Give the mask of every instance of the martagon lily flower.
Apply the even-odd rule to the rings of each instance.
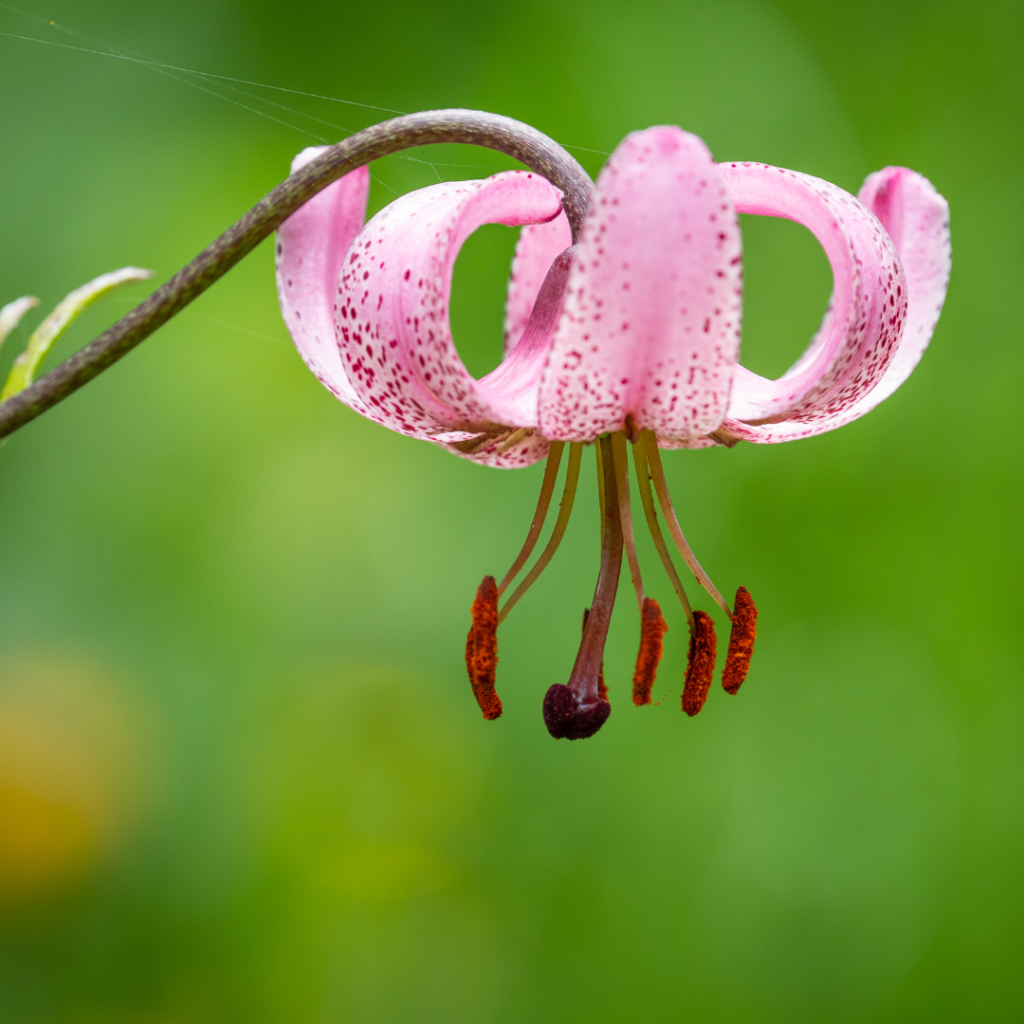
[[[502,714],[495,686],[498,625],[550,561],[565,531],[575,495],[583,448],[595,444],[603,528],[600,569],[592,606],[584,613],[582,642],[567,685],[552,684],[542,702],[547,730],[558,739],[593,736],[611,713],[603,675],[603,654],[625,550],[640,612],[641,636],[631,695],[636,705],[649,703],[667,626],[657,602],[645,594],[633,538],[629,474],[630,447],[645,521],[690,627],[690,644],[681,707],[694,716],[707,698],[715,666],[716,640],[712,617],[691,607],[658,521],[655,500],[682,559],[732,623],[721,684],[734,695],[747,674],[755,636],[756,607],[744,587],[729,606],[695,558],[678,523],[665,480],[659,450],[787,441],[828,431],[857,419],[895,391],[911,372],[930,340],[944,300],[950,267],[948,205],[925,178],[906,168],[890,167],[869,176],[856,198],[824,180],[760,163],[716,163],[702,140],[676,127],[658,127],[628,135],[602,170],[579,238],[574,243],[558,189],[538,174],[512,170],[483,180],[442,183],[402,196],[363,226],[369,183],[366,167],[350,172],[312,199],[280,227],[276,275],[284,318],[301,356],[320,381],[348,407],[391,430],[443,446],[458,456],[498,468],[520,467],[548,457],[538,507],[523,549],[501,581],[485,576],[473,604],[466,658],[472,688],[486,719]],[[739,365],[743,257],[738,212],[783,217],[804,224],[822,244],[832,267],[835,289],[820,329],[799,361],[777,381],[763,378]],[[503,362],[479,381],[468,373],[453,343],[448,313],[453,268],[461,246],[472,231],[489,222],[522,227],[508,287]],[[528,561],[542,530],[568,444],[563,500],[550,539],[532,569],[499,609],[499,600]],[[295,158],[293,172],[322,151],[311,148]]]

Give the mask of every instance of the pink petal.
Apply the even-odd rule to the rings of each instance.
[[[555,257],[572,245],[571,229],[564,213],[546,224],[525,226],[521,231],[513,259],[507,294],[504,335],[504,350],[507,355],[519,340],[527,324],[542,283]]]
[[[533,429],[511,428],[495,435],[482,434],[460,446],[448,444],[441,445],[454,455],[495,468],[521,468],[532,464],[547,456],[550,443]]]
[[[741,309],[741,250],[738,219],[727,191],[702,140],[675,127],[659,127],[629,135],[616,150],[601,173],[570,277],[564,312],[557,331],[541,389],[540,423],[543,434],[552,439],[588,441],[607,431],[621,429],[629,413],[639,427],[654,429],[660,437],[681,440],[702,436],[718,428],[725,414],[738,346]]]
[[[530,172],[511,171],[480,181],[442,183],[401,197],[372,219],[351,247],[340,276],[335,315],[343,365],[361,401],[393,429],[422,436],[453,430],[479,431],[492,422],[518,427],[535,427],[538,380],[547,350],[547,339],[535,339],[511,368],[477,382],[465,369],[451,337],[448,309],[453,267],[462,243],[482,223],[519,225],[550,221],[561,213],[561,193],[542,177]]]
[[[765,165],[740,163],[719,166],[740,212],[789,218],[805,225],[816,235],[831,262],[835,285],[830,307],[817,334],[803,357],[782,378],[772,381],[739,367],[724,429],[737,437],[768,443],[819,432],[808,425],[813,421],[834,416],[851,408],[880,381],[896,351],[907,319],[907,282],[894,244],[875,216],[854,197],[821,179]]]
[[[906,326],[896,354],[881,380],[872,391],[841,416],[842,423],[850,422],[872,409],[889,396],[907,379],[929,344],[944,304],[951,267],[951,253],[948,204],[927,179],[908,168],[890,167],[869,176],[860,190],[859,198],[879,219],[893,240],[903,264],[908,286],[908,309]]]
[[[368,415],[368,409],[352,388],[341,362],[334,326],[334,297],[341,266],[349,247],[363,225],[369,186],[369,171],[362,166],[336,181],[311,199],[282,224],[277,234],[276,269],[278,292],[284,320],[296,346],[307,365],[322,383],[347,405],[363,415]],[[320,154],[327,147],[311,147],[299,154],[291,164],[293,173]]]

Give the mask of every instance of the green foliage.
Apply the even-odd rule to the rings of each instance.
[[[715,691],[694,721],[678,710],[686,631],[651,545],[640,546],[648,584],[670,621],[656,706],[634,710],[627,695],[639,624],[625,577],[606,659],[614,715],[592,741],[552,742],[539,715],[545,688],[567,678],[598,565],[593,460],[586,458],[573,521],[554,563],[502,628],[498,683],[506,716],[482,722],[466,683],[461,652],[476,584],[512,562],[528,526],[542,470],[488,471],[380,429],[342,408],[300,363],[279,320],[268,244],[113,370],[11,439],[0,463],[0,1005],[5,1023],[603,1022],[1012,1022],[1023,1018],[1022,633],[1014,597],[1024,568],[1022,444],[1016,418],[1021,380],[1021,9],[1008,3],[755,0],[368,4],[95,0],[46,10],[46,17],[170,63],[406,111],[459,104],[518,116],[570,145],[593,174],[626,131],[667,121],[701,133],[719,158],[753,158],[817,174],[854,191],[868,172],[898,162],[927,174],[952,204],[954,267],[949,301],[931,348],[907,385],[868,417],[831,435],[777,447],[666,453],[665,468],[687,537],[723,592],[745,583],[761,608],[759,649],[739,697]],[[3,245],[0,294],[39,294],[47,306],[106,267],[138,262],[164,280],[279,180],[310,137],[137,64],[0,37]],[[800,227],[746,218],[746,362],[776,373],[801,351],[828,299],[826,263]],[[497,363],[511,230],[489,228],[471,241],[456,270],[455,335],[474,373]],[[509,165],[491,153],[444,146],[377,164],[371,206],[442,177],[475,177]],[[86,312],[50,358],[66,356],[146,294],[139,284]],[[352,130],[388,114],[279,93],[263,95]],[[0,8],[0,31],[96,47]],[[23,695],[51,676],[78,696],[32,704]],[[87,700],[119,725],[116,743],[77,710]],[[341,130],[268,106],[273,116],[331,138]],[[24,344],[23,326],[7,341],[0,373]],[[132,800],[108,796],[116,778],[133,780]]]

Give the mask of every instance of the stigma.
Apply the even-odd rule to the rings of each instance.
[[[632,678],[631,699],[638,708],[652,703],[653,690],[664,654],[664,634],[670,629],[658,601],[645,593],[634,537],[629,466],[629,447],[645,521],[690,633],[682,681],[681,708],[691,718],[702,710],[710,692],[716,666],[717,640],[714,620],[708,612],[692,608],[659,521],[655,496],[676,553],[731,624],[729,641],[721,683],[727,694],[736,695],[749,670],[756,634],[757,611],[749,591],[741,585],[730,608],[697,560],[683,535],[667,486],[654,433],[637,429],[630,418],[626,431],[603,435],[596,440],[598,492],[601,513],[600,564],[592,605],[584,611],[582,637],[568,681],[550,684],[542,700],[542,717],[552,738],[575,740],[594,736],[611,716],[611,704],[604,674],[604,654],[625,556],[636,598],[640,625],[639,647]],[[472,691],[485,719],[495,720],[504,708],[496,690],[498,627],[551,561],[564,535],[575,500],[584,444],[570,442],[562,497],[552,534],[533,566],[502,605],[501,598],[529,560],[539,540],[554,493],[566,444],[552,441],[537,506],[524,546],[500,583],[492,576],[484,577],[471,608],[472,622],[466,641],[466,664]]]

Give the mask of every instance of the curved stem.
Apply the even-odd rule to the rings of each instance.
[[[111,366],[218,280],[310,198],[353,169],[400,150],[435,143],[466,143],[492,148],[517,159],[564,191],[563,203],[575,241],[589,205],[592,181],[575,159],[551,139],[522,122],[486,112],[452,109],[405,115],[353,134],[335,145],[285,180],[173,277],[114,325],[29,387],[0,404],[0,439],[11,433],[55,405]]]
[[[550,562],[562,540],[571,514],[578,482],[583,447],[582,443],[572,442],[570,447],[563,495],[557,519],[548,542],[534,566],[502,607],[498,619],[499,624],[505,619],[513,607],[529,589]]]

